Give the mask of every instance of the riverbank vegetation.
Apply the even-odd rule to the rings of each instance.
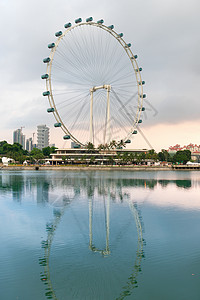
[[[21,144],[17,143],[11,144],[7,143],[7,141],[1,141],[0,144],[0,158],[5,157],[13,159],[16,162],[21,164],[25,161],[29,161],[30,163],[34,163],[44,159],[50,157],[50,154],[55,152],[56,147],[48,147],[44,148],[41,150],[37,148],[32,148],[34,149],[30,152],[27,152],[29,151],[23,149]]]
[[[110,165],[118,164],[122,165],[135,164],[140,164],[160,162],[185,164],[191,160],[191,152],[188,150],[178,151],[174,154],[169,154],[167,150],[164,149],[157,153],[152,149],[145,152],[139,153],[130,151],[123,152],[116,155],[112,155],[113,150],[118,149],[122,149],[127,145],[124,143],[116,143],[115,141],[111,141],[109,144],[99,145],[97,149],[100,151],[110,152],[108,163]],[[26,161],[31,164],[38,163],[44,163],[46,159],[51,157],[51,154],[56,152],[56,147],[46,147],[41,150],[37,148],[33,148],[33,150],[29,152],[23,149],[21,144],[16,143],[10,144],[5,141],[0,141],[0,157],[5,157],[10,158],[17,163],[22,164]],[[84,164],[96,164],[95,155],[91,155],[97,151],[92,143],[88,143],[86,146],[88,154],[90,154],[90,161],[87,160],[87,155],[80,155],[79,163]],[[62,157],[63,164],[70,164],[71,162],[70,157]]]

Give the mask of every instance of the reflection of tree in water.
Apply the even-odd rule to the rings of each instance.
[[[170,182],[169,180],[158,180],[158,182],[163,188],[167,187]]]
[[[141,187],[145,188],[154,189],[158,184],[163,187],[167,187],[169,183],[176,184],[177,187],[190,188],[192,187],[192,180],[172,180],[142,179],[110,178],[95,178],[94,174],[91,171],[91,174],[84,177],[77,177],[75,176],[71,178],[66,178],[62,180],[62,184],[60,184],[59,179],[56,183],[61,186],[67,188],[72,186],[76,189],[76,193],[79,192],[80,194],[80,189],[86,192],[88,197],[92,197],[96,190],[99,195],[106,195],[109,187],[112,190],[119,190],[123,189],[127,187]],[[111,190],[111,197],[114,201],[115,195],[114,197]]]
[[[185,188],[188,189],[192,187],[192,185],[191,180],[176,180],[176,183],[177,187]]]
[[[176,184],[177,187],[181,188],[185,188],[187,189],[192,187],[192,181],[190,180],[158,180],[158,183],[163,187],[167,187],[167,185],[171,183],[172,184]]]
[[[39,204],[44,203],[49,201],[49,196],[48,198],[49,192],[50,184],[48,180],[42,180],[42,181],[38,179],[37,180],[36,188],[37,190],[37,203]]]
[[[157,184],[157,180],[153,179],[118,179],[117,182],[118,180],[117,184],[121,187],[145,187],[145,188],[147,187],[151,189],[153,189]]]
[[[65,190],[73,187],[73,193],[78,194],[82,191],[85,191],[88,197],[92,197],[97,189],[98,195],[106,195],[108,188],[110,188],[111,198],[114,201],[116,197],[116,191],[128,187],[140,187],[154,189],[157,185],[161,185],[163,187],[167,187],[169,183],[175,184],[179,188],[184,188],[188,189],[192,187],[193,184],[200,184],[198,180],[196,182],[189,180],[166,180],[127,178],[120,178],[108,177],[104,177],[104,172],[97,173],[93,171],[87,172],[79,171],[81,172],[69,172],[67,177],[65,171],[62,179],[60,176],[54,176],[55,173],[49,176],[48,172],[39,173],[38,171],[32,172],[25,172],[21,171],[13,172],[2,171],[0,178],[0,190],[2,194],[12,192],[13,201],[21,201],[26,193],[27,192],[32,193],[36,190],[37,204],[46,203],[49,201],[49,194],[59,187]],[[117,196],[121,197],[121,201],[124,201],[122,196],[119,191]]]
[[[109,240],[109,201],[121,201],[119,202],[127,201],[135,220],[138,236],[136,256],[132,271],[125,285],[122,289],[122,291],[117,299],[123,299],[131,294],[134,288],[138,287],[137,278],[138,274],[141,270],[141,262],[144,257],[144,253],[143,248],[144,244],[143,233],[143,225],[141,213],[137,206],[137,204],[130,200],[130,198],[128,194],[122,191],[123,186],[122,181],[116,187],[115,182],[116,181],[103,179],[103,178],[99,181],[90,176],[85,178],[78,178],[74,179],[64,178],[61,184],[68,186],[74,185],[74,198],[63,197],[63,206],[58,210],[54,210],[54,220],[46,225],[47,239],[42,242],[42,247],[44,250],[44,257],[39,259],[39,264],[44,267],[44,271],[41,275],[41,279],[44,283],[46,287],[46,294],[47,299],[51,299],[58,300],[53,287],[50,276],[49,263],[51,247],[56,230],[61,219],[64,214],[65,210],[80,192],[80,186],[82,191],[85,191],[89,201],[89,234],[90,237],[89,242],[89,249],[94,252],[98,252],[104,256],[106,255],[110,255]],[[92,201],[96,195],[103,196],[107,201],[105,213],[106,223],[106,249],[99,249],[93,244],[92,235],[93,237],[92,228]]]

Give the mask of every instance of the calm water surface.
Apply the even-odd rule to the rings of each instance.
[[[84,300],[115,300],[119,299],[148,300],[200,300],[200,172],[196,171],[135,172],[124,171],[8,171],[2,170],[0,176],[0,300],[41,300],[50,299],[63,300],[67,299]]]

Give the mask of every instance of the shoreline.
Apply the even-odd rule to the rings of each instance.
[[[188,166],[184,165],[166,166],[137,166],[133,165],[129,166],[108,166],[92,165],[88,166],[84,165],[73,165],[75,166],[69,165],[64,165],[66,166],[61,165],[57,166],[35,165],[28,166],[18,165],[11,165],[7,166],[1,165],[0,170],[9,170],[13,171],[20,170],[33,170],[37,171],[42,170],[54,170],[58,171],[62,170],[69,171],[76,170],[74,171],[87,170],[100,170],[111,171],[115,170],[130,171],[180,171],[192,171],[190,170],[200,171],[200,166]]]
[[[60,170],[71,171],[76,170],[74,171],[87,170],[102,170],[109,171],[113,170],[132,171],[169,171],[186,170],[184,171],[191,170],[195,170],[190,168],[184,169],[186,168],[182,169],[183,168],[176,169],[170,166],[171,167],[163,166],[164,167],[158,166],[27,166],[17,165],[15,166],[1,166],[0,169],[3,170],[9,170],[13,171],[20,170],[33,170],[37,171],[44,170],[54,170],[58,171]]]
[[[74,166],[68,166],[70,165],[64,166],[45,166],[41,165],[41,166],[36,165],[32,166],[14,165],[10,166],[1,166],[0,169],[3,170],[50,170],[97,170],[123,170],[127,171],[127,170],[131,171],[135,171],[142,170],[140,171],[149,170],[153,170],[157,171],[164,170],[166,171],[173,170],[172,167],[162,166],[164,167],[158,166],[94,166],[80,166],[82,165]]]

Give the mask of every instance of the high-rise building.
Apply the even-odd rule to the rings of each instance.
[[[38,125],[37,128],[37,149],[38,147],[41,151],[44,148],[49,146],[49,128],[45,125]]]
[[[18,143],[22,145],[23,149],[25,149],[25,135],[23,135],[22,130],[23,129],[18,129],[14,131],[13,134],[13,143]]]
[[[31,151],[33,148],[33,142],[32,138],[30,138],[26,140],[26,149],[27,151]]]

